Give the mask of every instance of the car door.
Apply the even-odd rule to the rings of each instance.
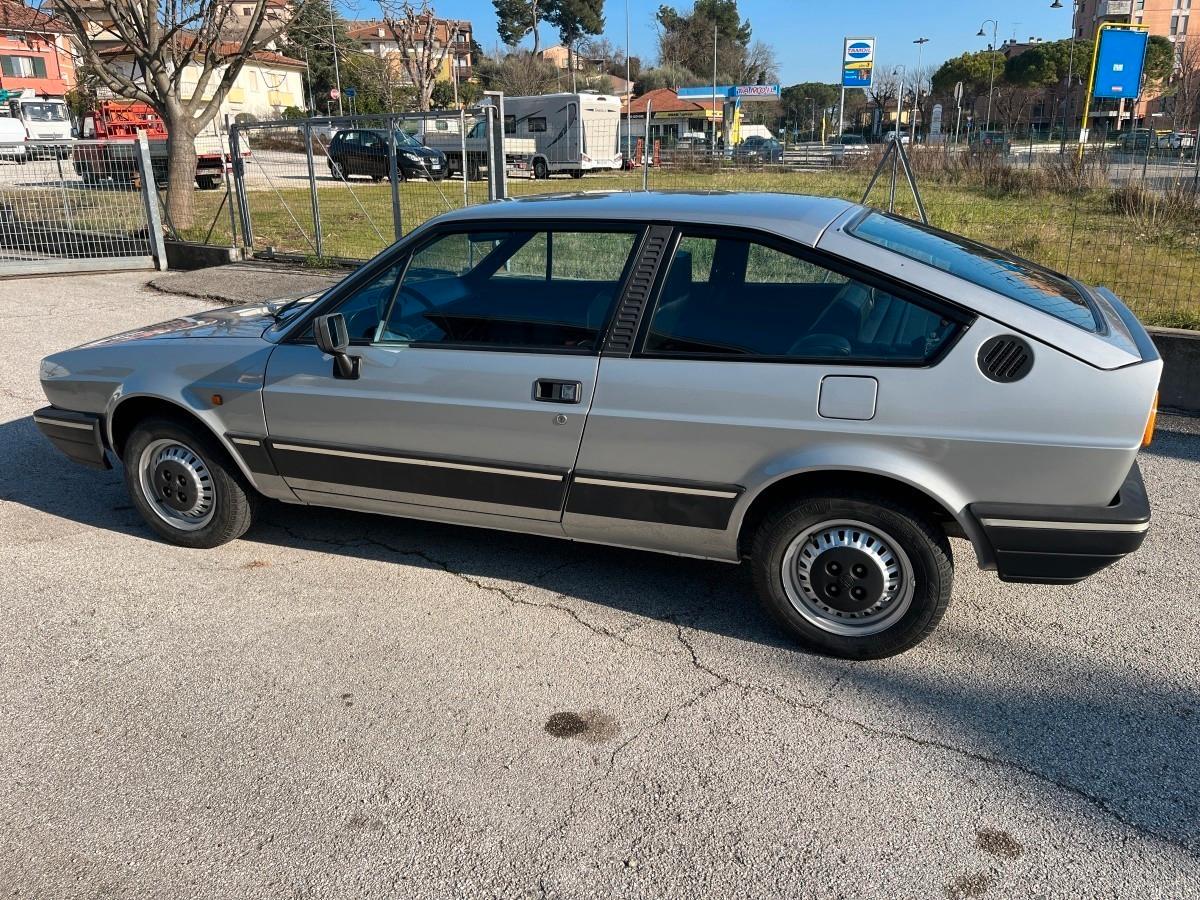
[[[640,315],[639,340],[623,351],[604,350],[598,384],[563,520],[564,530],[571,537],[726,558],[736,554],[735,507],[812,448],[835,448],[843,432],[873,429],[878,404],[886,405],[889,390],[930,396],[939,384],[929,365],[957,332],[961,317],[933,301],[918,300],[899,286],[783,242],[730,229],[717,230],[683,229],[662,252],[666,271],[658,275],[658,295]],[[628,312],[623,305],[617,316],[624,322]]]
[[[334,139],[334,145],[330,149],[330,155],[334,162],[340,166],[343,174],[347,177],[354,174],[355,152],[358,145],[358,133],[354,131],[344,131],[338,133]]]
[[[640,229],[500,225],[486,230],[468,227],[438,231],[414,247],[377,259],[332,306],[346,317],[354,355],[360,358],[357,379],[335,378],[331,360],[312,344],[311,325],[278,345],[268,364],[264,401],[272,461],[300,499],[353,507],[357,501],[413,506],[557,522],[595,388],[599,349],[640,236]]]
[[[388,149],[388,142],[383,136],[375,132],[362,132],[362,173],[374,178],[383,178],[389,176]]]

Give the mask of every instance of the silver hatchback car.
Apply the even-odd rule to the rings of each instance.
[[[782,626],[809,647],[848,658],[880,657],[906,650],[929,634],[948,606],[952,584],[951,535],[969,539],[980,566],[1014,582],[1075,583],[1138,548],[1149,525],[1149,505],[1135,459],[1151,432],[1162,363],[1143,327],[1116,297],[992,248],[852,203],[793,195],[598,193],[503,202],[455,211],[427,223],[322,295],[281,304],[209,311],[101,340],[45,359],[40,378],[50,403],[34,419],[52,442],[77,462],[103,467],[119,457],[133,502],[160,536],[187,547],[215,547],[246,532],[260,497],[539,534],[735,562],[749,558],[762,601]]]

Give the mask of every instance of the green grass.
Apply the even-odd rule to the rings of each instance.
[[[1126,300],[1146,323],[1200,329],[1200,301],[1196,290],[1200,274],[1200,219],[1195,212],[1166,221],[1148,221],[1113,211],[1110,189],[1101,186],[1068,196],[1053,192],[981,185],[967,177],[956,183],[934,177],[921,181],[922,195],[932,224],[1011,251],[1092,284],[1104,284]],[[348,185],[325,181],[319,186],[323,258],[366,259],[380,251],[394,240],[390,186],[357,179]],[[717,172],[651,171],[651,189],[777,191],[861,199],[870,172],[860,170],[801,172],[727,170]],[[250,203],[256,250],[273,247],[278,251],[317,257],[308,190],[303,188],[250,191]],[[405,233],[432,216],[463,205],[463,186],[459,180],[439,183],[407,182],[400,185],[401,215]],[[641,173],[613,174],[576,180],[555,178],[548,181],[509,180],[512,196],[581,190],[639,190]],[[228,212],[217,213],[221,192],[197,192],[197,222],[186,236],[202,239],[214,218],[213,243],[229,241]],[[897,211],[915,217],[916,207],[903,182],[897,192]],[[486,184],[479,182],[468,185],[472,204],[486,200]],[[887,205],[886,186],[881,179],[869,201],[878,207]]]

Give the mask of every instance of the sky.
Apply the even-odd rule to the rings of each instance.
[[[1048,0],[887,0],[738,0],[740,13],[751,22],[754,37],[774,46],[783,85],[806,81],[837,82],[843,36],[873,36],[877,38],[877,63],[884,68],[917,63],[916,37],[930,38],[923,50],[922,65],[935,64],[966,51],[986,49],[993,26],[986,25],[987,39],[976,36],[985,18],[999,19],[999,41],[1016,36],[1021,42],[1034,35],[1049,40],[1070,37],[1071,0],[1065,0],[1063,9],[1052,10]],[[628,0],[631,53],[649,64],[657,54],[654,14],[663,1],[683,11],[691,8],[692,0]],[[492,0],[433,0],[438,16],[471,19],[477,40],[488,52],[499,45]],[[624,46],[626,0],[605,0],[606,35],[615,45]],[[379,15],[376,0],[339,0],[348,17],[369,18]],[[543,27],[543,47],[558,42],[551,28]]]

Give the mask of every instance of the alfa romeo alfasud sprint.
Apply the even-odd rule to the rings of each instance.
[[[1143,327],[1116,297],[995,249],[914,222],[840,200],[771,194],[597,193],[502,202],[450,212],[422,226],[320,296],[277,304],[212,310],[98,341],[45,358],[40,377],[50,405],[34,415],[45,435],[73,460],[102,468],[119,459],[132,501],[157,534],[182,546],[211,548],[237,538],[250,527],[260,498],[459,523],[751,564],[760,597],[781,626],[809,647],[857,659],[899,653],[927,636],[947,609],[953,580],[949,536],[968,539],[979,565],[1007,581],[1072,584],[1138,548],[1151,518],[1135,456],[1152,431],[1161,361]]]

